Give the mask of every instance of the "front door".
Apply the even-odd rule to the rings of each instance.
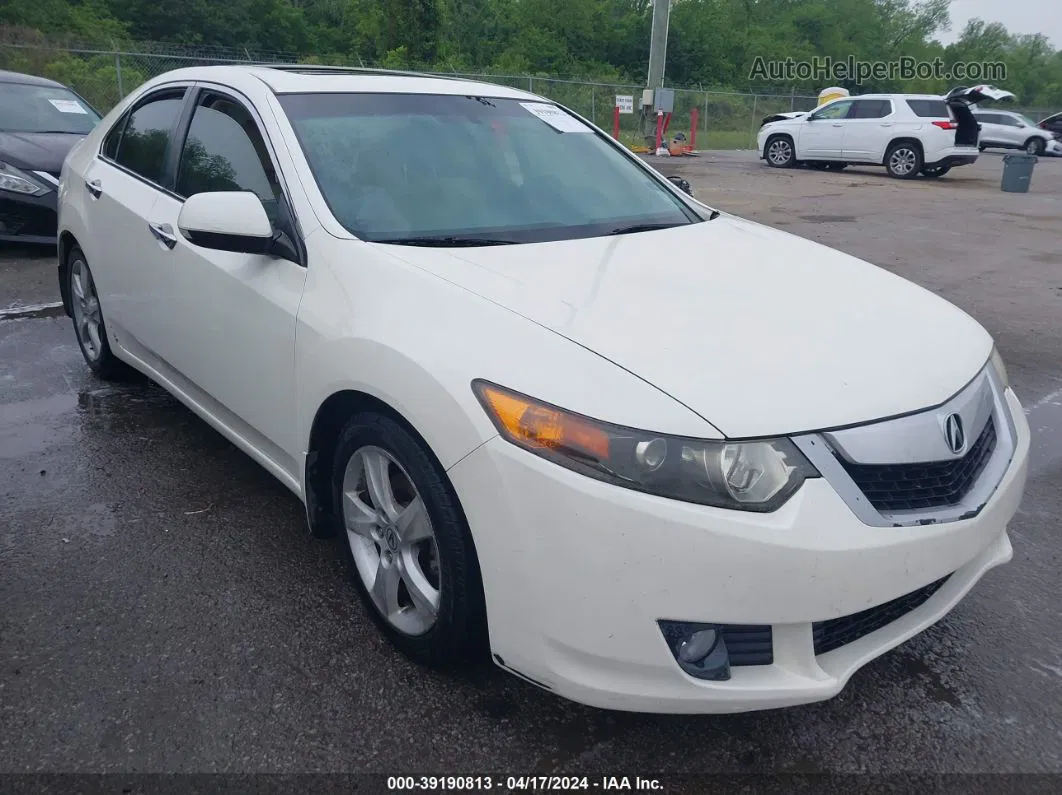
[[[799,130],[797,145],[797,159],[816,159],[825,160],[842,158],[843,141],[846,124],[845,119],[853,100],[837,100],[822,107],[809,115]]]
[[[158,309],[167,315],[166,326],[174,329],[163,354],[183,388],[287,473],[298,475],[294,422],[294,351],[296,320],[307,271],[303,265],[275,256],[232,252],[193,245],[178,230],[182,199],[166,196],[154,208],[154,220],[169,240],[170,296]],[[272,158],[257,121],[242,100],[205,87],[199,93],[181,152],[174,193],[185,198],[201,192],[252,191],[261,199],[275,228],[290,215]]]

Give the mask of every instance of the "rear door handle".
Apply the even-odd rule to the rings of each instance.
[[[836,127],[841,127],[844,126],[840,123],[835,123],[831,126]]]
[[[91,181],[86,181],[85,185],[87,190],[89,191],[93,198],[98,199],[102,194],[102,186],[99,179],[95,179]]]
[[[884,122],[879,126],[885,127],[889,127],[893,126],[893,123],[889,122]]]
[[[177,238],[170,224],[149,223],[148,226],[154,237],[170,249],[174,248],[177,242]]]

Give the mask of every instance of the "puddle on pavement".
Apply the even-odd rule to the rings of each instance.
[[[855,222],[859,219],[855,216],[845,215],[816,215],[802,215],[798,217],[803,220],[814,223],[842,223]]]

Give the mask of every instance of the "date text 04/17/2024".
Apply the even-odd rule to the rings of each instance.
[[[635,776],[540,776],[388,776],[386,788],[390,791],[443,792],[478,791],[497,790],[503,792],[534,791],[659,791],[664,788],[658,779]]]

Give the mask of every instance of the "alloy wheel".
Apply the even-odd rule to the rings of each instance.
[[[889,161],[889,167],[891,172],[899,176],[906,176],[912,173],[917,164],[917,154],[911,147],[899,147],[892,152]]]
[[[768,148],[768,158],[773,165],[784,165],[790,161],[792,157],[792,147],[787,140],[783,138],[774,140]]]
[[[364,446],[355,451],[345,468],[342,486],[342,512],[348,540],[357,571],[376,608],[391,626],[404,634],[415,636],[428,632],[437,622],[442,587],[438,548],[432,524],[423,499],[408,474],[392,455],[380,447]]]
[[[102,354],[102,316],[94,282],[87,264],[80,257],[71,264],[71,279],[72,307],[76,331],[79,342],[87,358],[94,362],[99,360]]]

